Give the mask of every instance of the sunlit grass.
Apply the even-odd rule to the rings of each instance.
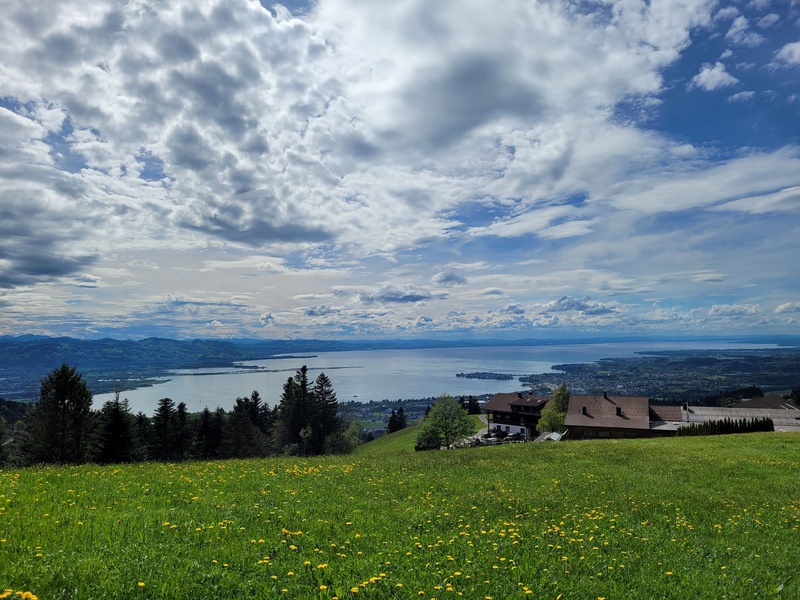
[[[800,464],[800,436],[786,433],[706,438],[526,444],[445,452],[404,453],[307,459],[282,459],[108,467],[43,468],[0,472],[0,590],[23,590],[42,598],[334,598],[486,598],[600,598],[800,597],[800,580],[794,576],[800,554],[800,500],[796,478]]]

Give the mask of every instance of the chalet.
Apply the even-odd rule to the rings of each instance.
[[[674,435],[685,419],[681,406],[650,406],[648,397],[614,396],[604,395],[571,395],[565,422],[571,439],[606,438],[626,438],[657,437]]]
[[[529,392],[520,392],[518,393],[501,393],[493,395],[482,407],[482,411],[486,413],[489,431],[500,430],[512,435],[517,434],[526,440],[536,438],[538,434],[536,428],[541,415],[541,411],[552,397],[535,395]]]

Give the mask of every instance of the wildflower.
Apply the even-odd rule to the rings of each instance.
[[[141,588],[145,587],[145,583],[141,581],[139,581],[137,585]]]

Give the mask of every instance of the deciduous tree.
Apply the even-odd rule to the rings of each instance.
[[[441,395],[431,407],[430,411],[420,424],[420,430],[417,437],[417,449],[423,449],[450,448],[453,443],[468,436],[474,432],[475,427],[466,410],[461,407],[458,401],[448,395]]]
[[[566,389],[566,383],[563,383],[554,393],[552,398],[542,410],[540,419],[537,424],[537,430],[541,432],[559,432],[563,431],[570,396],[570,392]]]

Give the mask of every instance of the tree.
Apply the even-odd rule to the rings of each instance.
[[[221,444],[221,430],[220,435],[216,435],[215,426],[215,419],[207,405],[201,413],[195,441],[194,457],[204,460],[208,460],[218,458]]]
[[[137,462],[148,460],[150,457],[149,450],[149,446],[152,434],[152,427],[150,418],[144,412],[140,411],[135,417],[135,422],[134,426],[135,434],[135,442],[134,457]]]
[[[541,432],[559,432],[563,430],[570,397],[570,393],[566,387],[566,383],[563,383],[554,393],[552,398],[542,410],[540,419],[537,424],[537,430]]]
[[[177,413],[174,401],[169,398],[163,398],[158,401],[158,405],[153,418],[152,429],[152,441],[150,449],[150,457],[155,460],[162,461],[169,461],[174,459],[176,454],[175,446],[176,447],[174,431]]]
[[[474,396],[470,396],[468,401],[467,410],[470,415],[475,414],[481,414],[481,409],[480,405],[477,400]]]
[[[431,407],[430,411],[420,424],[420,430],[418,434],[416,448],[421,449],[434,449],[442,447],[449,448],[453,443],[470,435],[475,431],[475,427],[466,410],[461,407],[458,401],[448,395],[441,395]]]
[[[237,398],[229,417],[225,429],[223,455],[232,458],[260,457],[267,456],[269,449],[268,437],[269,425],[266,420],[269,411],[265,412],[258,391],[253,391],[250,396]]]
[[[73,368],[64,363],[41,380],[39,401],[27,412],[24,420],[28,435],[26,447],[27,458],[34,463],[84,463],[88,456],[88,440],[89,422],[92,396],[81,375]]]
[[[325,442],[327,438],[337,433],[340,429],[338,402],[331,380],[324,373],[320,373],[317,377],[311,390],[314,407],[311,412],[315,418],[309,423],[312,427],[313,433],[313,454],[320,454],[324,452]]]
[[[118,392],[113,400],[106,402],[97,416],[97,426],[94,439],[93,458],[96,462],[103,464],[132,462],[135,458],[136,442],[136,420],[130,410],[127,400],[120,401]]]
[[[389,434],[398,431],[407,427],[407,417],[402,406],[396,411],[393,408],[387,426]]]
[[[329,378],[322,372],[310,388],[308,381],[307,369],[305,365],[292,377],[284,385],[280,403],[277,409],[277,417],[274,429],[274,437],[277,447],[287,454],[320,454],[325,452],[325,442],[327,438],[338,433],[342,427],[338,415],[338,402]]]
[[[6,423],[4,417],[0,415],[0,468],[6,465],[9,461],[9,453],[8,448],[9,440],[7,432]]]
[[[394,433],[400,429],[397,415],[395,410],[392,408],[390,417],[388,421],[387,426],[388,433]]]

